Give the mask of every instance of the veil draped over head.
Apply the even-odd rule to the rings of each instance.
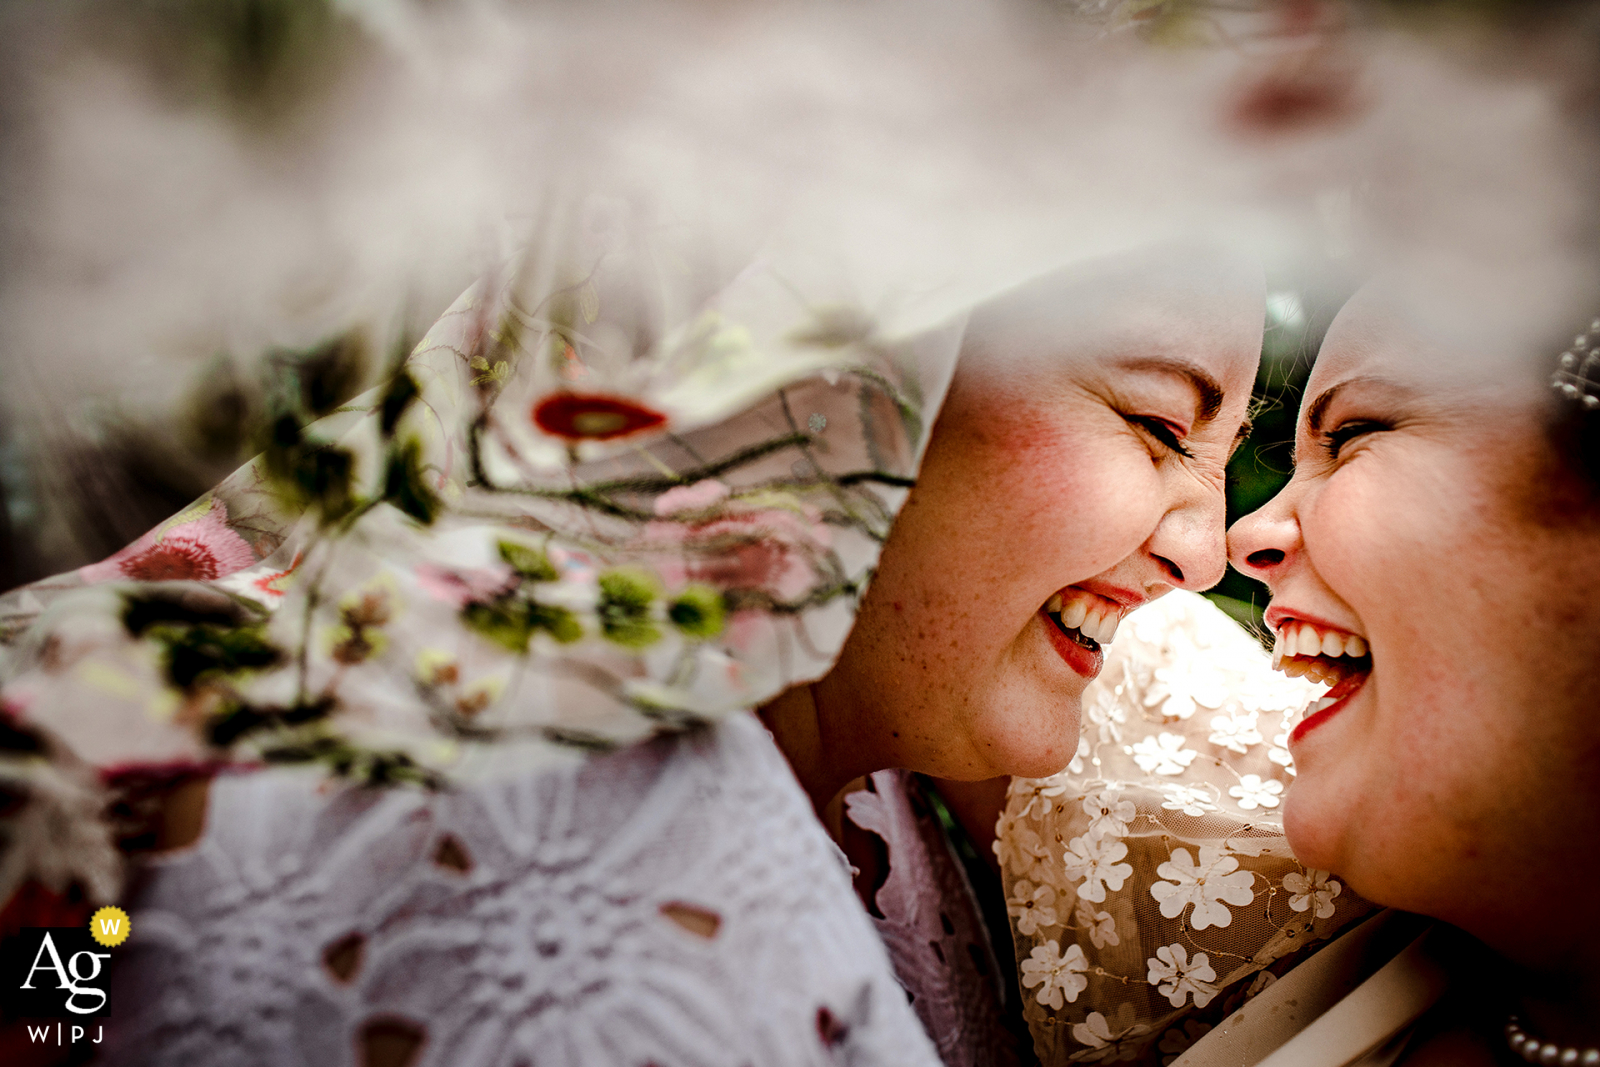
[[[15,591],[0,601],[4,641],[3,785],[28,799],[8,813],[0,901],[31,877],[55,892],[77,879],[97,902],[114,898],[121,875],[105,805],[121,788],[229,765],[313,764],[360,784],[437,783],[529,768],[708,723],[822,674],[834,659],[917,464],[953,367],[959,327],[894,338],[863,307],[813,303],[775,268],[758,260],[717,286],[683,259],[590,227],[580,255],[536,255],[473,288],[442,316],[385,386],[333,411],[306,380],[280,404],[265,451],[190,507],[103,562]]]

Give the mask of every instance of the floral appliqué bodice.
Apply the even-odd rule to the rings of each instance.
[[[995,845],[1001,860],[1029,1027],[1043,1063],[1119,1061],[1169,1063],[1252,994],[1269,985],[1296,954],[1374,910],[1327,871],[1308,870],[1295,860],[1283,835],[1281,804],[1295,772],[1286,746],[1289,732],[1323,688],[1273,671],[1263,648],[1220,609],[1196,594],[1176,592],[1131,614],[1108,651],[1103,672],[1084,694],[1081,743],[1069,768],[1046,779],[1016,779],[1011,788]]]

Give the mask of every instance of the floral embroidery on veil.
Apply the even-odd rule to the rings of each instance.
[[[956,329],[898,338],[862,310],[807,303],[790,282],[758,263],[709,295],[631,247],[596,251],[589,273],[557,278],[539,263],[473,288],[445,313],[386,386],[333,411],[296,398],[277,415],[266,450],[200,501],[105,561],[0,598],[0,699],[27,744],[0,752],[0,771],[39,805],[100,788],[92,775],[255,764],[310,764],[363,785],[434,784],[566,760],[713,722],[821,674],[833,660],[915,469],[954,361]],[[59,888],[76,876],[106,897],[118,864],[103,826],[48,863],[53,846],[16,838],[0,871],[0,901],[31,876]],[[50,772],[77,785],[45,788],[30,753],[61,750]],[[12,814],[7,833],[49,824]]]

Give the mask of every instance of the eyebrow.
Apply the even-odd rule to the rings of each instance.
[[[1352,386],[1364,386],[1388,390],[1390,394],[1403,397],[1415,395],[1415,390],[1410,387],[1382,374],[1368,374],[1350,378],[1337,382],[1318,395],[1305,410],[1305,421],[1308,434],[1314,438],[1322,435],[1328,409],[1341,392]],[[1293,448],[1293,462],[1298,462],[1298,443]]]
[[[1319,394],[1307,410],[1306,422],[1311,435],[1320,435],[1327,409],[1340,391],[1351,382],[1347,380],[1336,384]]]
[[[1182,378],[1194,388],[1198,399],[1197,422],[1209,422],[1215,418],[1222,406],[1224,391],[1213,376],[1199,366],[1184,360],[1170,357],[1142,357],[1119,361],[1119,365],[1130,370],[1154,371]],[[1248,432],[1248,420],[1240,436]]]
[[[1320,437],[1327,409],[1339,393],[1351,380],[1347,380],[1337,383],[1320,393],[1306,410],[1306,419],[1308,434],[1313,437]],[[1291,464],[1297,466],[1300,461],[1300,453],[1298,439],[1291,446]]]
[[[1411,393],[1411,389],[1386,376],[1368,374],[1345,379],[1334,384],[1319,394],[1306,410],[1306,422],[1311,435],[1321,435],[1328,408],[1342,391],[1351,386],[1374,386],[1404,395]]]

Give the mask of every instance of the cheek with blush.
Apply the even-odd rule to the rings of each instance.
[[[1058,545],[1064,583],[1085,579],[1106,572],[1135,552],[1154,532],[1164,510],[1161,480],[1147,457],[1128,448],[1127,443],[1105,435],[1067,432],[1034,453],[1030,462],[1047,476],[1018,488],[1017,502],[1047,527]]]
[[[1097,401],[1044,403],[995,391],[961,412],[964,432],[952,449],[966,468],[961,479],[974,492],[969,514],[987,516],[999,540],[1021,542],[1015,546],[1064,576],[1058,585],[1092,576],[1113,567],[1141,545],[1154,530],[1163,510],[1160,477],[1146,449],[1129,434],[1124,420]]]

